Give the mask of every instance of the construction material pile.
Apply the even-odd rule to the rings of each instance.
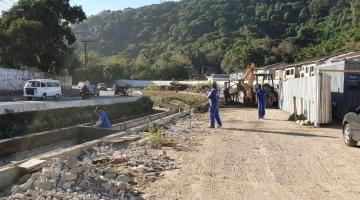
[[[9,189],[9,195],[8,199],[41,199],[45,200],[66,199],[121,199],[126,200],[137,199],[141,199],[140,192],[145,185],[156,180],[162,176],[164,171],[175,169],[177,168],[174,160],[170,159],[164,149],[152,149],[150,144],[145,137],[136,137],[140,140],[135,141],[121,142],[112,141],[105,143],[95,145],[89,151],[83,151],[82,155],[78,157],[73,157],[64,159],[60,158],[55,158],[39,171],[32,174],[28,174],[20,178],[17,184]],[[190,138],[195,134],[208,134],[209,130],[205,128],[203,124],[206,116],[197,114],[179,119],[174,119],[170,123],[160,125],[159,129],[162,129],[167,138]],[[142,133],[146,135],[150,133]]]
[[[19,179],[20,185],[15,185],[11,190],[12,195],[7,199],[110,199],[138,199],[138,192],[134,187],[135,185],[153,181],[159,176],[161,171],[170,170],[175,168],[174,162],[167,157],[165,152],[156,156],[146,154],[147,146],[144,141],[140,141],[111,147],[103,144],[98,146],[93,147],[92,152],[86,152],[78,158],[60,159],[59,158],[53,159],[47,167],[42,168],[42,170],[31,175],[26,175]]]

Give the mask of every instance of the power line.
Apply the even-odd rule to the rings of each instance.
[[[1,8],[7,10],[5,9],[9,9],[8,8],[1,4],[0,5]]]
[[[9,9],[11,7],[9,5],[0,0],[0,8],[5,11]]]
[[[7,10],[8,8],[8,7],[1,4],[0,3],[0,8],[2,8],[2,10]],[[0,2],[1,2],[1,1],[0,0]]]
[[[2,1],[2,3],[7,5],[11,7],[12,5],[7,2],[4,0],[0,0],[1,3]]]

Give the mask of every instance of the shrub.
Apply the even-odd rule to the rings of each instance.
[[[148,133],[146,137],[145,138],[146,141],[150,144],[152,148],[161,148],[165,143],[166,145],[166,139],[164,130],[158,128],[153,124],[149,126]]]
[[[154,83],[151,83],[148,87],[148,89],[153,90],[158,90],[159,87]]]

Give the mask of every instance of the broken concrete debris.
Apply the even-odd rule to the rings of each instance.
[[[19,184],[11,187],[11,194],[8,199],[97,199],[138,199],[137,185],[142,185],[154,181],[160,176],[162,171],[171,170],[177,168],[175,162],[168,157],[166,151],[161,151],[156,154],[150,152],[150,148],[144,139],[135,142],[131,142],[108,145],[104,143],[94,146],[91,150],[83,152],[82,156],[63,159],[59,158],[54,158],[44,167],[38,172],[21,177],[18,181]],[[198,130],[197,123],[200,123],[197,117],[190,118],[186,116],[184,119],[174,120],[169,124],[164,126],[166,134],[178,134],[183,135],[190,131],[201,133],[206,133],[206,130]],[[189,127],[190,119],[193,126]]]

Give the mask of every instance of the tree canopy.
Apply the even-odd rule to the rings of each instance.
[[[37,68],[45,72],[58,73],[66,69],[70,70],[74,63],[77,59],[71,46],[77,40],[69,25],[81,22],[87,18],[81,7],[75,6],[71,7],[68,0],[55,1],[53,0],[21,0],[8,11],[4,12],[0,20],[0,64],[10,67],[17,68],[24,66]]]

